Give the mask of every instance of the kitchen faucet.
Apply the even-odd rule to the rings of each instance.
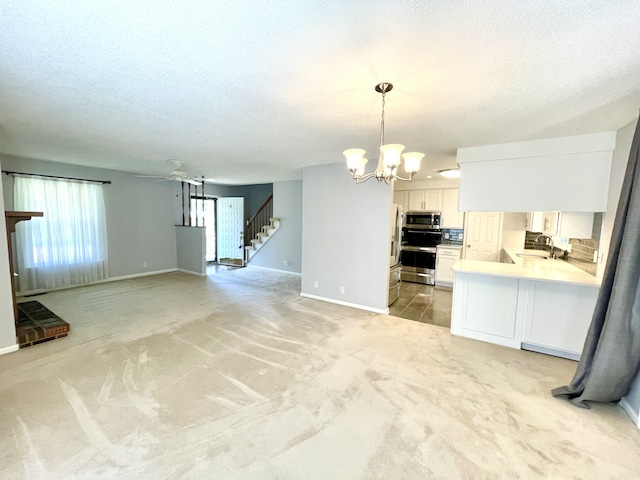
[[[551,236],[544,234],[540,234],[536,239],[534,243],[534,245],[538,243],[540,239],[544,237],[545,238],[549,241],[551,249],[550,254],[550,258],[552,259],[556,259],[555,255],[554,244],[553,240]]]

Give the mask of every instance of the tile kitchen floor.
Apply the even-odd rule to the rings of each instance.
[[[437,288],[433,286],[408,282],[402,282],[400,290],[400,296],[390,307],[390,314],[399,317],[443,327],[450,328],[451,320],[451,314],[452,292],[450,289]]]

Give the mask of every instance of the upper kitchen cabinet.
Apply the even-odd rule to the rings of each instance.
[[[441,212],[441,222],[440,224],[442,228],[464,228],[464,213],[458,210],[458,188],[450,188],[448,189],[431,189],[409,190],[398,190],[394,191],[394,203],[403,204],[404,211],[423,210],[433,210]]]
[[[600,133],[477,147],[458,148],[457,159],[461,172],[459,183],[460,197],[459,207],[462,211],[551,212],[561,211],[574,212],[606,211],[609,180],[613,153],[617,132]]]
[[[526,212],[526,219],[525,228],[527,231],[538,232],[542,232],[544,229],[544,223],[543,212]]]
[[[442,211],[442,190],[436,189],[432,190],[408,190],[408,210],[429,210]]]
[[[408,203],[408,191],[396,190],[393,193],[393,201],[395,204],[399,204],[403,206],[403,210],[406,212],[407,211]]]
[[[459,189],[444,189],[442,192],[441,225],[442,228],[456,228],[460,229],[464,228],[464,213],[458,210]]]
[[[525,229],[534,232],[541,232],[547,235],[563,238],[591,238],[593,229],[594,216],[594,212],[527,212]]]

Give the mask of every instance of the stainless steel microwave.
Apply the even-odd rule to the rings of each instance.
[[[441,211],[409,211],[405,213],[404,222],[404,227],[415,229],[439,229],[440,227]]]

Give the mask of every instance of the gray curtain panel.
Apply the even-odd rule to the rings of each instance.
[[[601,288],[581,357],[573,379],[569,385],[551,390],[552,396],[566,396],[577,406],[589,408],[585,401],[611,402],[619,400],[627,394],[640,366],[640,163],[639,155],[640,145],[640,121],[635,132],[615,220],[608,258]]]

